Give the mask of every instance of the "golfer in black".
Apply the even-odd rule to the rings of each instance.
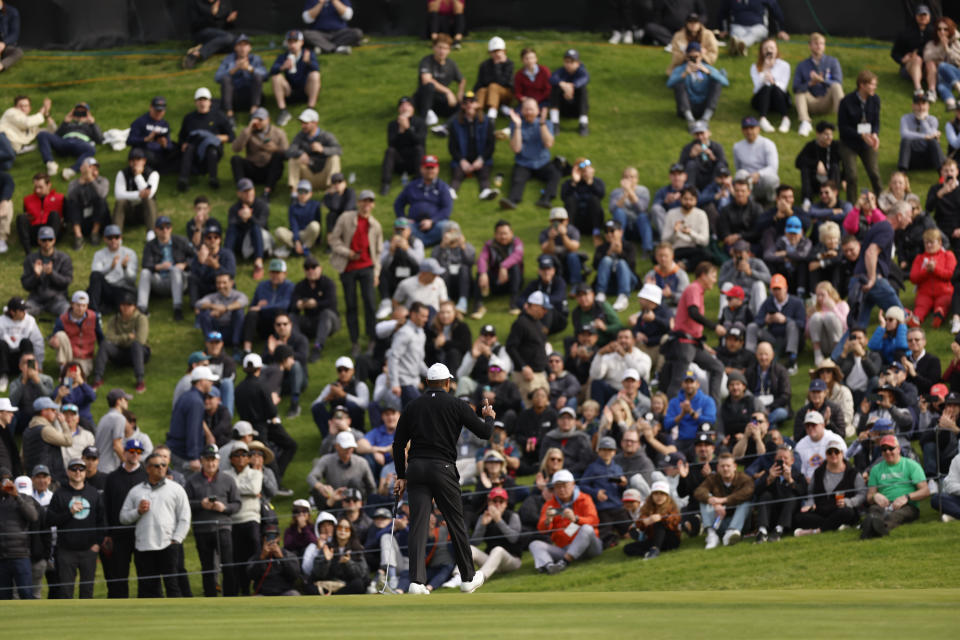
[[[409,589],[410,594],[427,594],[425,552],[433,499],[445,519],[453,542],[456,559],[462,579],[461,590],[470,594],[484,583],[484,574],[474,569],[469,541],[463,517],[459,476],[456,466],[456,444],[464,426],[481,439],[489,439],[493,430],[494,410],[488,403],[483,406],[481,421],[468,404],[449,395],[452,376],[445,365],[438,363],[431,366],[427,373],[427,389],[423,395],[409,403],[400,417],[393,444],[393,457],[396,468],[395,496],[398,500],[407,490],[410,509],[409,559],[411,583]],[[408,460],[405,451],[408,441],[410,445]]]

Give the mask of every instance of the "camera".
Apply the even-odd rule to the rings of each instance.
[[[73,117],[78,118],[85,118],[88,113],[87,109],[78,107],[74,109],[73,113]]]
[[[267,542],[275,542],[278,538],[278,533],[274,531],[270,531],[266,533],[265,533],[264,537]]]

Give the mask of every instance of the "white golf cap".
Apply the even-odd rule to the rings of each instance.
[[[569,217],[568,213],[565,208],[561,207],[553,207],[549,213],[549,220],[567,220]]]
[[[220,377],[213,373],[209,366],[198,366],[192,370],[190,380],[194,382],[202,380],[217,381]]]
[[[259,435],[250,422],[243,420],[234,423],[233,430],[237,435],[241,437],[249,435]]]
[[[0,411],[14,412],[18,411],[18,407],[12,404],[8,398],[0,398]]]
[[[660,480],[655,482],[651,486],[651,493],[656,492],[661,492],[668,495],[670,494],[670,487],[667,481]]]
[[[263,364],[261,356],[255,353],[249,353],[243,358],[243,362],[242,364],[245,369],[249,367],[258,368],[262,368]]]
[[[309,501],[305,499],[298,499],[293,501],[292,506],[294,508],[302,508],[310,510],[311,506]]]
[[[70,300],[74,303],[78,303],[89,304],[89,296],[86,291],[75,291]]]
[[[205,87],[201,87],[195,90],[194,96],[194,100],[204,99],[212,99],[212,95],[209,89]]]
[[[659,305],[662,303],[662,289],[654,283],[645,283],[638,295],[638,298],[647,300]]]
[[[639,381],[641,379],[638,371],[634,368],[627,368],[622,375],[621,380],[632,379]]]
[[[824,418],[822,414],[816,411],[808,411],[805,415],[804,420],[804,424],[821,424],[821,425],[825,423]]]
[[[344,449],[357,447],[357,442],[355,437],[351,431],[344,431],[337,434],[335,442],[340,447]]]
[[[552,306],[548,297],[541,291],[538,290],[533,292],[527,297],[526,302],[529,304],[539,305],[551,310]]]
[[[825,439],[826,443],[823,450],[826,451],[832,448],[836,448],[840,450],[842,455],[846,457],[847,446],[844,440],[837,434],[831,431],[826,435]]]
[[[505,42],[502,38],[498,36],[493,36],[488,42],[488,52],[499,50],[505,50],[506,47]]]
[[[447,380],[453,377],[446,365],[439,363],[435,363],[428,369],[427,376],[427,381],[432,381]]]
[[[335,369],[343,368],[354,369],[354,364],[350,357],[342,356],[337,358],[335,362]]]
[[[311,122],[315,123],[319,121],[319,116],[317,111],[311,108],[307,108],[300,114],[299,119],[302,123]]]
[[[556,484],[562,482],[574,482],[574,476],[570,471],[565,469],[561,469],[553,474],[551,480],[551,484]]]
[[[319,513],[316,520],[317,524],[324,522],[330,522],[336,525],[337,521],[335,516],[326,511],[324,511]]]

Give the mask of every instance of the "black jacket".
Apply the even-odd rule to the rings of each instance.
[[[57,546],[76,551],[89,549],[94,545],[100,545],[106,534],[106,511],[101,495],[94,486],[85,483],[83,489],[77,490],[68,484],[63,485],[56,490],[47,508],[45,524],[57,527]],[[75,514],[71,513],[71,505],[77,500],[83,501],[84,509]]]
[[[192,243],[185,237],[173,234],[171,236],[173,263],[175,264],[184,263],[189,264],[195,254]],[[156,266],[164,261],[163,256],[163,250],[157,238],[154,238],[145,244],[143,251],[142,264],[142,268],[154,271]]]
[[[281,595],[296,588],[296,583],[300,575],[298,556],[281,548],[282,559],[271,558],[267,560],[261,560],[259,551],[247,560],[247,576],[254,582],[254,595],[274,596]]]
[[[240,419],[249,421],[257,431],[263,432],[268,422],[277,416],[277,409],[272,400],[270,393],[260,378],[251,375],[238,384],[235,390],[235,406],[236,414]]]
[[[194,111],[186,114],[183,118],[178,137],[179,144],[195,143],[199,140],[191,136],[193,132],[202,130],[218,135],[226,135],[229,141],[233,141],[235,137],[234,130],[227,119],[223,112],[213,109],[204,115]],[[223,144],[219,148],[222,155]]]
[[[4,541],[0,546],[0,560],[30,558],[30,541],[27,532],[31,524],[37,522],[39,515],[37,505],[31,496],[23,495],[12,496],[4,492],[0,492],[0,537]]]
[[[484,441],[492,435],[493,418],[480,419],[471,409],[469,405],[440,389],[428,388],[423,395],[409,403],[399,419],[393,446],[393,455],[398,479],[406,478],[406,462],[405,451],[407,443],[411,443],[409,458],[433,459],[454,464],[457,458],[456,446],[462,429],[466,428]]]
[[[132,487],[147,480],[146,472],[142,463],[132,472],[127,472],[122,464],[108,475],[103,496],[107,519],[107,523],[112,527],[122,527],[119,516],[124,500]],[[133,529],[115,529],[110,532],[110,536],[127,535],[133,538]]]
[[[251,206],[252,214],[248,222],[252,222],[258,225],[262,229],[268,229],[270,211],[269,204],[262,198],[256,198]],[[241,222],[238,213],[243,204],[239,200],[232,205],[228,211],[228,227],[237,225],[246,224]]]
[[[732,201],[720,210],[717,220],[717,236],[722,242],[728,235],[739,234],[745,240],[756,245],[760,239],[760,229],[757,224],[763,213],[762,207],[750,197],[745,205],[741,206]]]
[[[513,362],[515,371],[519,371],[525,366],[530,366],[534,372],[545,372],[547,364],[545,330],[541,323],[524,311],[513,323],[506,344],[507,351]]]
[[[28,292],[42,298],[58,295],[65,295],[73,279],[73,270],[72,259],[64,252],[55,250],[48,260],[52,262],[52,273],[37,276],[34,270],[34,264],[37,260],[46,261],[38,250],[32,252],[25,257],[23,264],[23,270],[20,282],[22,287]]]
[[[473,91],[486,87],[492,83],[495,83],[507,89],[512,89],[514,80],[514,64],[512,60],[507,59],[502,63],[494,63],[493,60],[488,58],[479,64],[477,78]]]
[[[822,415],[828,407],[830,411],[830,415],[829,419],[826,423],[826,428],[840,436],[841,438],[845,438],[846,426],[842,410],[837,404],[830,400],[825,400],[824,405],[819,408],[814,408],[809,401],[804,404],[796,414],[794,424],[793,440],[797,442],[802,438],[806,436],[804,421],[806,413],[810,411],[816,411]]]
[[[540,446],[541,459],[548,449],[553,447],[561,449],[564,454],[564,468],[570,471],[577,477],[581,476],[589,464],[597,458],[593,450],[590,437],[584,431],[575,429],[566,433],[557,428],[547,433],[542,440]]]
[[[387,134],[388,147],[394,148],[403,155],[421,152],[425,145],[427,133],[427,128],[425,122],[421,117],[415,115],[410,117],[410,125],[404,132],[400,133],[398,123],[396,119],[391,120],[388,125]]]
[[[337,312],[337,288],[335,282],[329,277],[323,275],[314,283],[306,279],[302,280],[295,285],[291,301],[291,312],[309,317],[319,316],[320,312],[327,309]],[[296,305],[299,300],[309,300],[312,299],[317,300],[316,308],[304,309],[298,311]]]
[[[941,360],[934,354],[929,352],[925,352],[924,356],[915,364],[916,376],[908,377],[908,381],[916,386],[918,393],[923,394],[929,393],[930,387],[940,381],[942,376]]]
[[[868,97],[863,108],[856,90],[845,96],[840,102],[838,114],[838,132],[841,143],[842,142],[858,153],[864,148],[865,143],[857,132],[857,125],[862,121],[870,124],[873,133],[879,133],[880,121],[880,99],[875,95]]]
[[[767,407],[768,411],[782,407],[790,411],[791,394],[790,377],[786,369],[781,365],[775,362],[770,365],[770,370],[767,388],[761,389],[761,378],[758,365],[749,369],[746,374],[748,390],[756,396],[770,394],[774,396],[772,404]]]

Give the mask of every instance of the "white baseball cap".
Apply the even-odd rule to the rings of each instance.
[[[539,305],[551,310],[552,306],[548,297],[541,291],[538,290],[533,292],[527,297],[526,302],[529,304]]]
[[[212,95],[209,89],[205,87],[201,87],[195,90],[194,96],[194,100],[204,99],[212,99]]]
[[[356,439],[351,431],[344,431],[337,434],[335,442],[340,447],[344,449],[357,447],[357,443]]]
[[[350,357],[342,356],[337,358],[335,362],[335,368],[339,369],[341,367],[350,369],[354,369],[354,364]]]
[[[18,412],[18,407],[12,404],[8,398],[0,398],[0,411],[14,412]]]
[[[32,491],[32,479],[28,476],[19,476],[15,478],[14,483],[19,494],[27,494],[29,495]]]
[[[447,380],[453,378],[447,366],[441,363],[435,363],[428,369],[427,376],[427,381],[432,381]]]
[[[659,306],[662,302],[662,289],[654,283],[645,283],[638,295],[638,298],[644,299],[653,302]]]
[[[494,36],[489,40],[488,45],[488,52],[499,50],[505,50],[506,47],[505,42],[502,38],[498,36]]]
[[[637,369],[633,368],[628,368],[622,373],[621,381],[628,379],[633,379],[639,381],[641,378],[639,373]]]
[[[570,471],[565,469],[561,469],[553,474],[551,480],[551,484],[556,484],[562,482],[574,482],[574,476]]]
[[[315,123],[319,121],[319,116],[317,111],[311,108],[307,108],[300,114],[299,119],[302,122],[311,122]]]
[[[203,380],[215,381],[219,380],[219,376],[213,373],[209,366],[198,366],[191,371],[191,382]]]
[[[263,364],[261,356],[255,353],[249,353],[244,357],[242,365],[245,369],[249,367],[258,368],[256,369],[262,368]]]
[[[804,424],[821,424],[821,425],[825,423],[824,418],[822,414],[816,411],[808,411],[805,415],[804,420]]]
[[[569,219],[569,215],[565,208],[561,207],[553,207],[550,211],[549,216],[549,220],[565,220]]]
[[[832,448],[836,448],[841,451],[841,455],[846,456],[847,446],[844,440],[837,434],[831,431],[830,430],[824,439],[826,443],[823,450],[826,451]]]
[[[670,495],[670,487],[667,481],[660,480],[655,482],[651,486],[651,493],[656,492],[661,492]]]
[[[241,437],[249,435],[259,435],[250,422],[244,420],[240,420],[233,425],[233,430],[237,435]]]

